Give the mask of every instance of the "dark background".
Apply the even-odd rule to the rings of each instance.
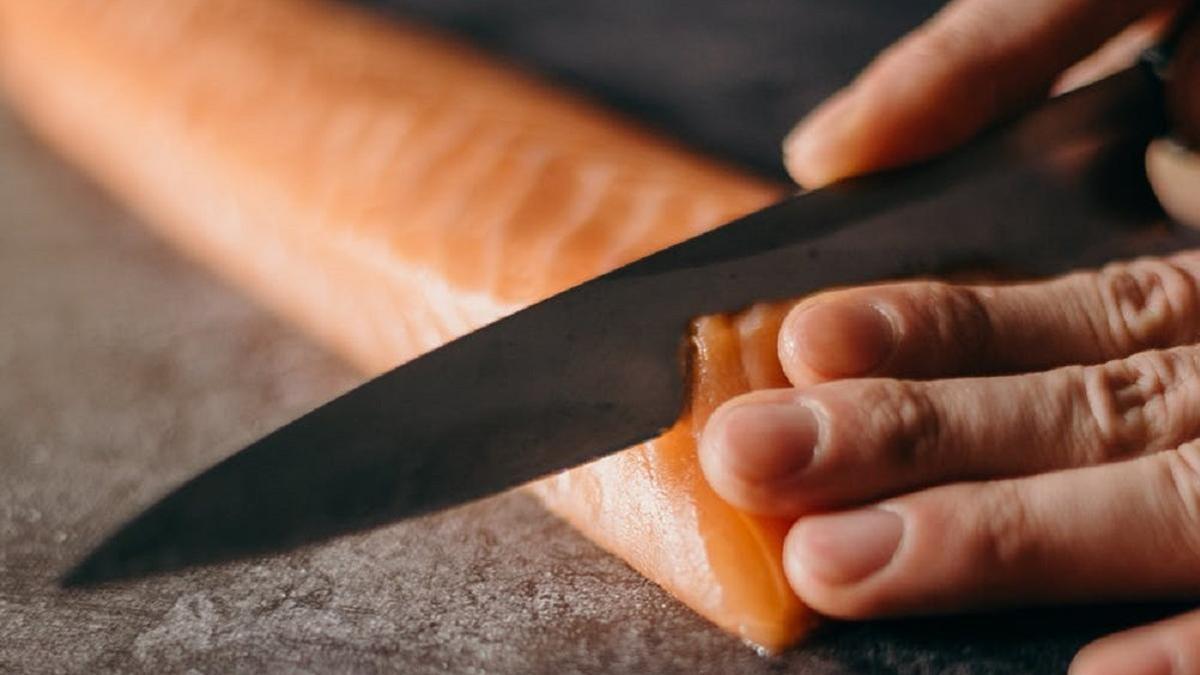
[[[562,84],[588,92],[605,103],[711,153],[781,178],[785,177],[779,158],[780,140],[800,115],[845,83],[883,47],[933,13],[943,3],[939,0],[582,0],[360,0],[364,4],[440,26]]]
[[[268,430],[355,383],[358,375],[231,289],[158,243],[132,218],[35,142],[0,108],[0,672],[319,672],[1030,673],[1063,671],[1077,647],[1100,634],[1168,613],[1168,607],[1081,608],[829,626],[781,658],[765,659],[684,608],[612,556],[606,555],[522,494],[510,494],[429,518],[403,523],[276,557],[196,570],[83,592],[58,590],[54,578],[108,531],[175,484]],[[929,14],[936,3],[851,0],[743,0],[682,2],[505,0],[386,0],[373,3],[384,11],[433,22],[564,84],[578,88],[696,147],[779,178],[778,140],[800,114],[845,81],[879,48]]]

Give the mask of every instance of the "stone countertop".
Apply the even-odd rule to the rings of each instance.
[[[0,673],[79,672],[433,672],[996,673],[1061,671],[1076,648],[1091,637],[1170,611],[1161,607],[1038,611],[960,618],[828,625],[803,647],[767,660],[699,618],[613,557],[606,555],[522,494],[509,494],[444,514],[388,527],[277,557],[207,568],[87,591],[60,591],[54,579],[108,531],[177,483],[262,433],[358,382],[355,373],[217,279],[168,249],[90,184],[46,151],[0,108]],[[737,133],[712,134],[714,146],[732,143]],[[706,127],[696,121],[683,136]]]

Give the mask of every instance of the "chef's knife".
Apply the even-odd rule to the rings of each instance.
[[[1053,273],[1118,257],[1174,249],[1191,243],[1186,235],[1167,229],[1141,171],[1143,146],[1166,127],[1161,82],[1150,61],[1054,100],[943,159],[802,194],[608,273],[441,347],[359,387],[261,439],[180,487],[113,535],[65,577],[66,584],[84,584],[280,550],[461,504],[653,438],[672,425],[684,407],[690,323],[697,316],[736,310],[757,301],[799,296],[830,287],[964,268],[998,268],[1030,276]]]

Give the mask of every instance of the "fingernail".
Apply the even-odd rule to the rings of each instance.
[[[720,435],[720,460],[725,467],[743,480],[758,482],[781,482],[803,471],[812,460],[819,437],[819,424],[813,412],[803,405],[795,403],[761,403],[741,405],[729,411],[726,415]]]
[[[783,346],[785,355],[801,360],[814,370],[824,375],[839,377],[861,376],[873,372],[891,356],[895,349],[897,340],[893,324],[881,310],[870,303],[832,301],[816,304],[803,310],[789,323]]]
[[[1084,648],[1073,661],[1069,669],[1070,675],[1171,675],[1173,671],[1173,660],[1160,644],[1155,641],[1130,637],[1117,636],[1103,639]]]
[[[789,540],[789,553],[802,568],[822,582],[835,585],[856,583],[879,571],[890,562],[898,548],[903,534],[903,521],[897,514],[882,509],[872,508],[844,513],[809,517],[800,521],[794,534]]]
[[[1194,227],[1200,227],[1200,197],[1195,188],[1200,177],[1200,156],[1176,142],[1166,139],[1160,139],[1151,143],[1146,155],[1146,167],[1149,178],[1163,207],[1177,222]]]
[[[858,102],[853,89],[845,89],[814,110],[789,133],[784,143],[785,164],[795,180],[805,187],[815,188],[843,177],[851,172],[846,138],[854,123],[854,109]]]

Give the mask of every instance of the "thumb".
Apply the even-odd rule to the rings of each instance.
[[[1147,172],[1156,193],[1165,210],[1178,222],[1200,228],[1200,156],[1193,150],[1200,147],[1200,23],[1195,23],[1188,29],[1174,55],[1171,64],[1168,98],[1174,126],[1175,140],[1161,139],[1151,144],[1146,155]]]

